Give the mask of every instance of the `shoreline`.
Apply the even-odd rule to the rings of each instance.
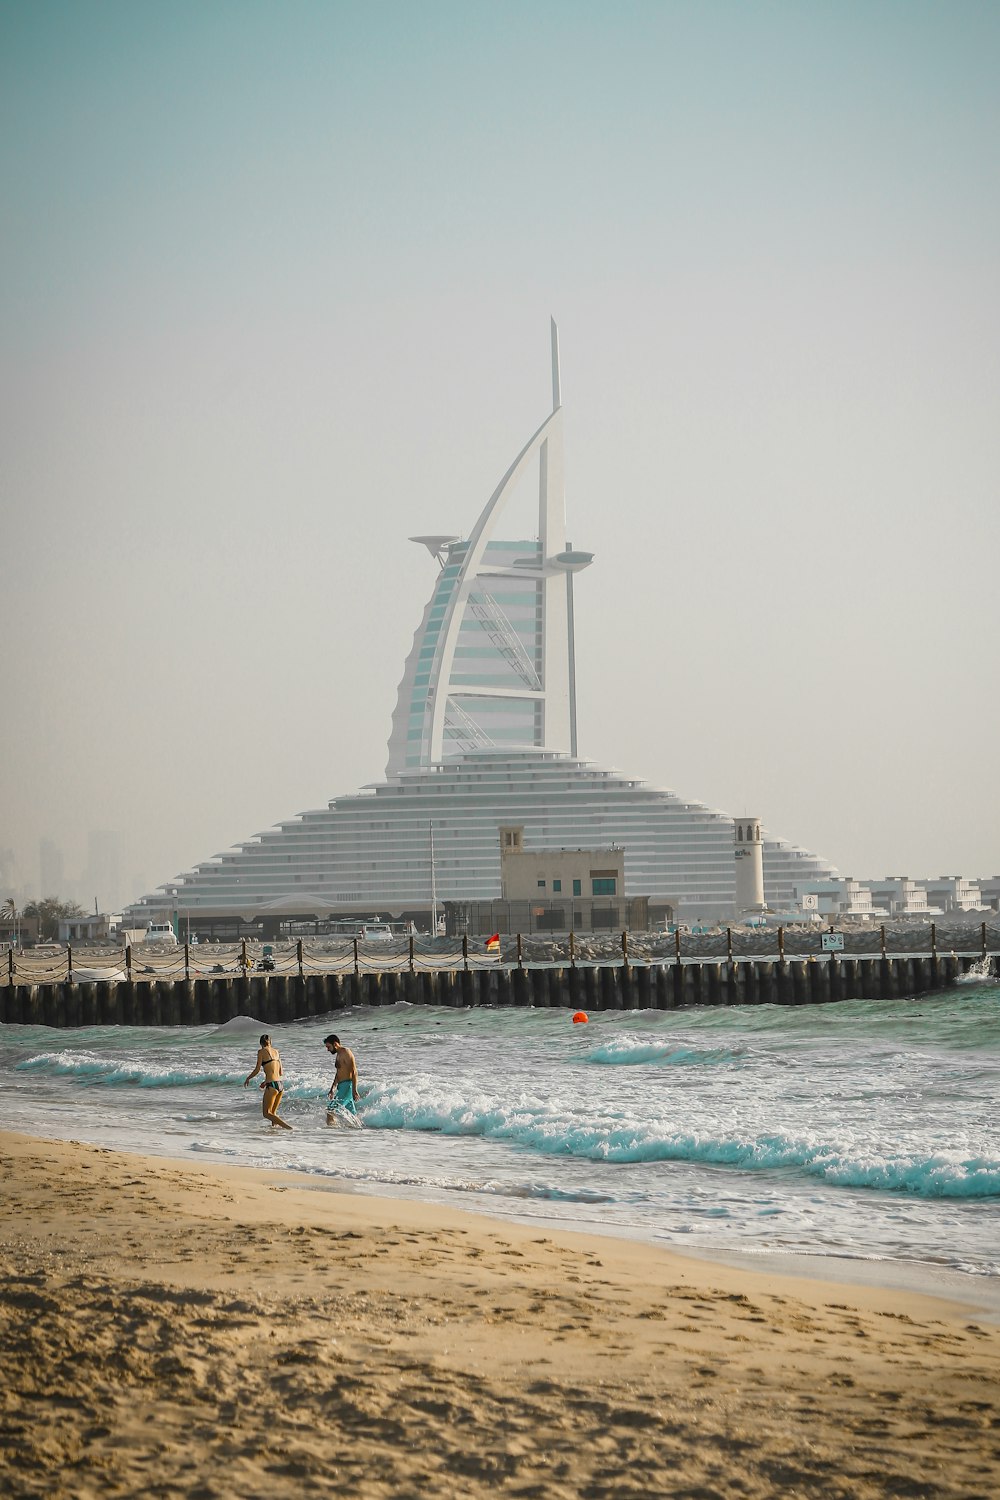
[[[694,1258],[644,1241],[513,1221],[305,1180],[299,1174],[143,1156],[3,1132],[0,1168],[7,1211],[0,1236],[7,1270],[0,1329],[6,1380],[0,1391],[0,1473],[11,1496],[204,1495],[326,1494],[346,1483],[361,1497],[530,1495],[540,1497],[686,1495],[877,1497],[912,1493],[981,1498],[1000,1489],[1000,1329],[970,1314],[968,1302]]]
[[[163,1163],[193,1171],[245,1173],[259,1180],[315,1192],[415,1205],[468,1215],[488,1223],[518,1225],[522,1228],[644,1245],[663,1254],[694,1262],[809,1282],[816,1281],[843,1287],[868,1287],[916,1294],[963,1306],[980,1318],[1000,1324],[1000,1277],[969,1272],[924,1261],[826,1251],[739,1249],[701,1244],[689,1247],[612,1224],[596,1224],[590,1219],[549,1216],[540,1206],[537,1212],[502,1208],[500,1204],[472,1194],[468,1203],[452,1204],[453,1195],[430,1200],[400,1184],[386,1184],[315,1175],[305,1170],[252,1167],[183,1156],[153,1155],[52,1136],[12,1132],[23,1139],[75,1145],[135,1157],[152,1165]]]

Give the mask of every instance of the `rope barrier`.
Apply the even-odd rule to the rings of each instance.
[[[823,929],[802,930],[794,926],[747,931],[722,927],[711,933],[673,932],[653,935],[613,934],[547,940],[540,936],[505,935],[500,953],[476,952],[481,939],[400,937],[389,943],[365,943],[363,939],[283,940],[273,944],[244,939],[232,944],[195,943],[147,953],[144,946],[91,952],[78,946],[55,952],[19,952],[11,946],[2,951],[0,986],[121,981],[123,969],[131,981],[254,977],[364,973],[400,974],[534,966],[656,966],[669,963],[720,962],[738,965],[750,960],[783,964],[829,954],[821,943]],[[831,955],[838,960],[886,956],[894,946],[894,957],[935,957],[944,944],[962,958],[979,958],[1000,952],[1000,927],[985,922],[955,926],[936,923],[920,933],[892,934],[883,928],[843,932],[844,946]]]

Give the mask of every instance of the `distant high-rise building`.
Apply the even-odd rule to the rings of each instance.
[[[88,836],[88,860],[84,884],[87,889],[87,906],[90,910],[96,900],[99,911],[108,912],[117,910],[122,899],[121,880],[121,836],[119,832],[108,830],[91,831]]]
[[[488,900],[501,897],[499,826],[522,825],[525,850],[618,847],[624,850],[625,896],[643,896],[686,917],[732,915],[736,898],[732,816],[577,756],[573,578],[593,560],[567,541],[562,456],[562,413],[557,333],[552,325],[552,410],[512,462],[466,538],[437,533],[415,537],[438,563],[437,577],[404,667],[391,729],[386,780],[285,823],[199,866],[131,908],[129,920],[137,926],[153,912],[183,912],[194,925],[224,919],[418,912],[430,908],[432,884],[440,901]],[[796,882],[833,873],[828,863],[807,851],[765,835],[754,823],[769,901],[790,904]],[[537,521],[534,537],[502,539],[496,533],[519,481],[537,469]]]
[[[50,838],[41,838],[39,845],[39,853],[40,897],[63,897],[65,893],[65,872],[63,851]]]

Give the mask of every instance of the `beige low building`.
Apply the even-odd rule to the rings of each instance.
[[[530,901],[547,903],[551,900],[616,901],[624,897],[624,850],[615,847],[600,849],[552,849],[528,851],[523,848],[524,826],[501,826],[501,896],[505,901]]]
[[[578,933],[647,929],[650,908],[647,897],[625,897],[624,851],[621,847],[524,850],[524,826],[504,825],[500,827],[501,877],[501,900],[444,903],[448,933],[454,935],[573,932]]]

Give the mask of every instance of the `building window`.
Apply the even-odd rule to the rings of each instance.
[[[573,879],[573,896],[582,896],[582,883],[580,879]]]
[[[554,879],[552,888],[554,893],[561,893],[562,887],[561,879]]]
[[[612,896],[616,895],[616,878],[601,877],[592,879],[592,896]]]
[[[537,885],[539,889],[544,889],[546,886],[546,879],[541,879],[537,881]]]

